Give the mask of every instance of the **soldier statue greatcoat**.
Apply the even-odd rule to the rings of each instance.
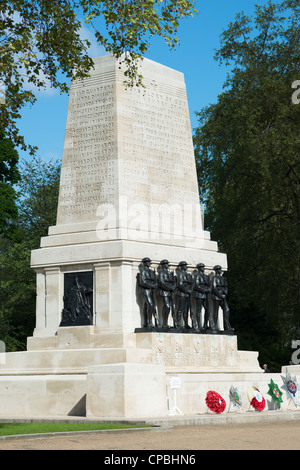
[[[138,279],[139,285],[139,293],[144,296],[144,307],[143,311],[144,315],[144,327],[154,327],[153,323],[152,318],[155,317],[155,326],[158,327],[160,326],[157,313],[155,297],[155,291],[157,287],[157,276],[155,271],[150,268],[151,262],[150,258],[146,257],[148,258],[143,258],[141,266],[140,266]]]
[[[224,323],[224,331],[229,330],[233,331],[234,330],[231,326],[229,322],[229,309],[226,298],[228,293],[227,281],[225,277],[221,275],[222,269],[220,265],[217,265],[214,267],[215,273],[212,280],[212,296],[214,312],[214,322],[217,326],[218,319],[218,315],[219,307],[221,307],[223,311]]]
[[[163,302],[162,319],[162,328],[168,328],[168,319],[170,311],[172,312],[173,322],[175,319],[175,299],[174,294],[176,287],[176,277],[173,271],[169,270],[169,261],[165,259],[160,262],[160,268],[158,274],[158,293],[161,297]]]
[[[184,328],[190,329],[188,322],[188,315],[189,311],[192,322],[192,326],[194,327],[193,317],[192,298],[193,287],[194,283],[193,276],[189,273],[187,273],[187,264],[184,260],[179,263],[179,270],[177,278],[177,288],[176,292],[177,296],[177,308],[176,315],[175,328],[182,328],[182,321],[184,324]]]
[[[213,332],[216,330],[212,313],[210,308],[209,301],[209,295],[212,289],[210,277],[204,273],[205,267],[204,263],[200,263],[196,265],[197,271],[194,277],[194,295],[196,303],[196,321],[198,330],[202,329],[204,330],[210,328]],[[202,308],[204,308],[204,322],[201,326],[201,316]]]

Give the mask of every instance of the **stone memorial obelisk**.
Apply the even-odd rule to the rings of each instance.
[[[37,272],[38,284],[37,321],[34,337],[53,336],[60,324],[63,308],[64,286],[69,276],[80,278],[90,273],[90,286],[93,290],[93,312],[92,325],[105,344],[124,346],[132,344],[132,334],[135,328],[141,325],[141,314],[136,297],[136,276],[140,260],[147,256],[155,263],[166,257],[174,267],[182,260],[193,266],[202,261],[209,270],[217,263],[226,269],[226,255],[218,252],[216,243],[209,239],[209,233],[203,231],[186,89],[183,74],[145,58],[140,65],[144,87],[125,87],[122,65],[110,55],[95,59],[90,78],[74,82],[71,86],[64,145],[57,219],[57,224],[49,229],[49,235],[41,240],[41,248],[32,252],[32,266]]]
[[[169,265],[173,271],[185,260],[189,273],[202,263],[209,274],[216,264],[226,269],[226,255],[218,252],[217,243],[210,240],[209,233],[203,230],[187,98],[183,74],[147,59],[141,61],[140,66],[144,87],[125,88],[123,65],[111,56],[96,58],[89,78],[73,82],[71,86],[64,144],[56,226],[49,228],[48,236],[42,238],[40,248],[32,252],[31,265],[37,275],[36,325],[33,334],[27,341],[27,351],[0,354],[0,414],[4,416],[51,416],[82,415],[90,417],[117,417],[135,418],[165,416],[173,409],[189,414],[205,410],[204,398],[208,388],[226,392],[234,382],[245,392],[249,383],[261,383],[262,374],[257,361],[257,352],[238,351],[236,335],[230,334],[202,334],[192,329],[185,332],[145,328],[138,283],[142,260],[150,258],[154,267]],[[175,385],[178,403],[171,403]]]

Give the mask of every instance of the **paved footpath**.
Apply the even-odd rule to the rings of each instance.
[[[105,455],[111,456],[113,451],[138,450],[150,450],[155,451],[164,450],[173,451],[172,454],[177,454],[185,450],[193,451],[202,450],[300,450],[300,419],[285,421],[202,425],[187,425],[162,428],[155,430],[114,431],[80,434],[75,434],[63,436],[53,435],[47,437],[43,436],[33,438],[29,437],[16,439],[11,438],[0,441],[0,450],[100,450],[105,451]]]

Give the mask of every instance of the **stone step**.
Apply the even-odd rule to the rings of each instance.
[[[22,375],[37,374],[41,375],[54,374],[83,374],[87,373],[89,367],[97,365],[121,363],[138,363],[149,362],[150,351],[146,349],[128,349],[122,348],[108,349],[104,348],[102,349],[96,349],[50,350],[13,352],[0,354],[0,376],[7,375]]]

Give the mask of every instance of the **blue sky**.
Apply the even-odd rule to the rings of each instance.
[[[237,13],[242,11],[246,14],[253,15],[256,5],[265,5],[268,0],[197,0],[196,4],[199,14],[191,18],[183,20],[178,35],[181,41],[177,49],[171,51],[162,39],[154,39],[145,57],[184,73],[186,84],[192,130],[197,126],[196,111],[200,111],[204,106],[217,101],[218,94],[220,94],[228,71],[225,66],[220,66],[214,59],[215,50],[219,48],[219,37],[222,32],[235,17]],[[67,114],[68,98],[66,94],[62,95],[50,88],[37,93],[37,100],[34,106],[25,108],[22,112],[22,117],[19,122],[20,129],[28,143],[39,147],[38,156],[45,160],[62,158],[65,127]],[[103,49],[94,43],[90,52],[92,57],[104,55]],[[20,158],[27,158],[25,152],[20,152]]]

